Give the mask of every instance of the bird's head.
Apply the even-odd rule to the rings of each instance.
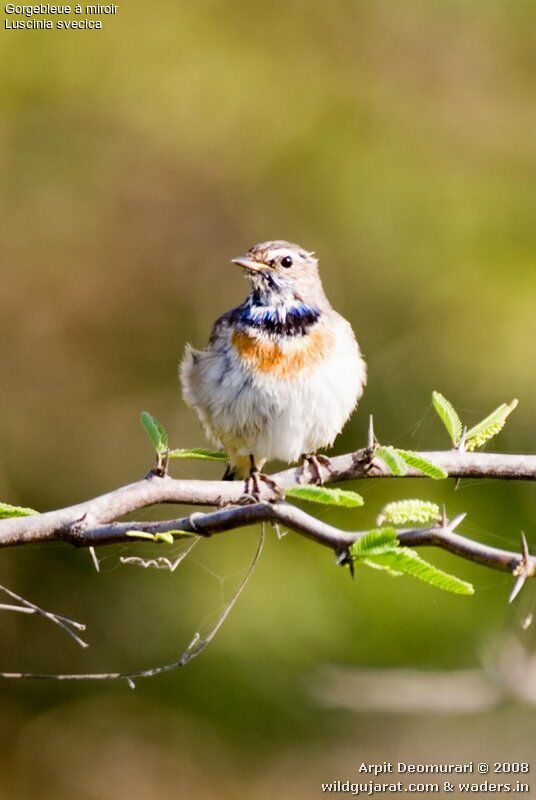
[[[323,299],[324,295],[318,271],[318,262],[313,253],[308,251],[296,244],[280,240],[261,243],[251,247],[245,256],[233,259],[233,263],[243,268],[252,284],[254,290],[262,294],[272,295],[280,293],[281,295],[296,294],[305,299],[316,301]]]

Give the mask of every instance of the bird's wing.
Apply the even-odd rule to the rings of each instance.
[[[209,340],[209,347],[215,343],[219,337],[233,322],[240,310],[240,306],[225,313],[217,319],[212,328]]]
[[[213,326],[207,347],[203,350],[195,349],[190,344],[186,345],[184,355],[180,365],[180,375],[183,388],[183,396],[187,404],[199,410],[206,404],[206,390],[207,386],[206,373],[207,364],[214,364],[214,358],[225,349],[225,341],[228,330],[238,309],[232,309],[218,318]]]

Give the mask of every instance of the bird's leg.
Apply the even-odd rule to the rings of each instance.
[[[244,490],[246,495],[252,496],[258,498],[260,495],[260,491],[259,470],[256,465],[252,454],[250,457],[250,469],[249,476],[246,478]]]
[[[307,467],[315,484],[323,485],[323,479],[320,467],[322,465],[331,474],[333,470],[330,459],[326,456],[322,454],[303,454],[302,478]]]
[[[261,472],[255,463],[254,456],[250,454],[249,458],[250,462],[250,473],[245,483],[245,494],[254,497],[258,500],[261,494],[261,482],[266,484],[274,493],[278,499],[282,494],[282,491],[276,482],[266,474]]]

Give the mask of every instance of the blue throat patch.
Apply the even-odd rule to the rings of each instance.
[[[271,334],[290,336],[305,335],[314,324],[320,319],[321,313],[318,308],[306,305],[303,301],[293,300],[288,303],[282,303],[273,305],[263,303],[260,297],[255,291],[243,305],[236,310],[239,322],[245,326],[255,328]]]

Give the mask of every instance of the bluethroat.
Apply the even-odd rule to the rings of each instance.
[[[366,381],[366,366],[350,324],[332,308],[323,290],[315,254],[287,241],[269,241],[253,246],[245,256],[232,261],[244,270],[251,285],[250,292],[242,304],[221,316],[215,323],[206,350],[197,350],[187,345],[180,369],[184,399],[197,413],[209,439],[229,453],[229,463],[223,479],[244,478],[255,494],[259,493],[259,479],[273,486],[273,482],[259,471],[268,460],[276,459],[291,463],[304,459],[315,481],[322,482],[321,464],[329,468],[329,459],[316,453],[319,449],[330,447],[358,403]]]

